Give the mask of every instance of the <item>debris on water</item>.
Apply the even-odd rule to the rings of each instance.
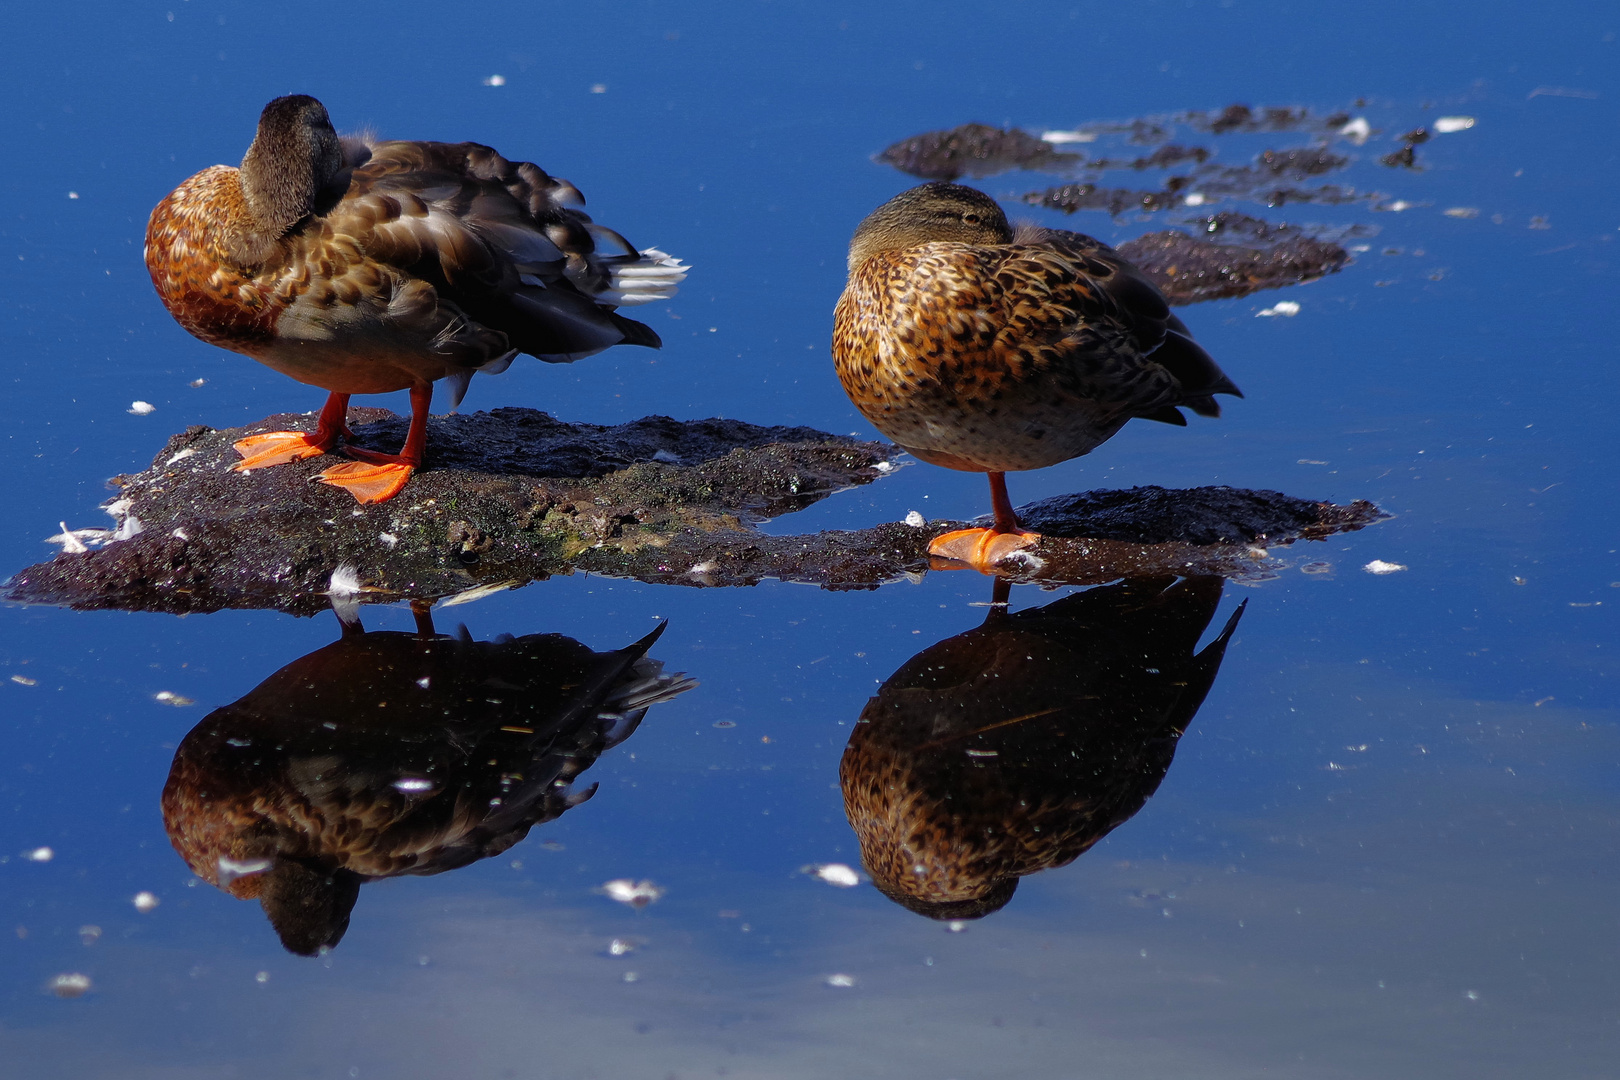
[[[1407,570],[1408,566],[1379,559],[1375,559],[1364,565],[1362,570],[1375,575],[1385,575]]]
[[[92,981],[89,976],[81,973],[64,973],[54,976],[48,983],[48,989],[57,997],[66,999],[77,998],[89,992],[92,987]]]
[[[828,884],[842,888],[854,887],[861,883],[861,876],[852,868],[845,864],[837,863],[815,864],[801,868],[801,872],[809,874]]]
[[[476,586],[455,594],[443,600],[440,605],[446,607],[470,603],[519,586],[524,583],[516,579],[508,579]]]
[[[158,703],[179,707],[189,706],[195,704],[194,699],[168,691],[160,691],[153,696]]]
[[[906,515],[903,523],[912,528],[923,528],[926,524],[926,520],[920,512],[911,509]]]
[[[271,977],[270,971],[260,970],[254,976],[255,982],[261,985],[268,983]]]
[[[632,971],[625,971],[621,977],[621,981],[625,983],[634,983],[639,981],[640,977],[639,973]]]
[[[1445,216],[1460,219],[1471,219],[1476,218],[1479,214],[1479,209],[1472,207],[1451,207],[1442,211]]]
[[[1256,313],[1257,317],[1272,317],[1276,316],[1293,317],[1300,312],[1300,304],[1293,301],[1280,301],[1270,307],[1263,309]]]
[[[1001,129],[978,123],[970,123],[948,130],[927,132],[895,143],[876,155],[876,160],[923,179],[952,181],[962,177],[983,178],[1013,169],[1061,169],[1079,164],[1083,159],[1080,155],[1057,151],[1053,147],[1055,140],[1035,137],[1017,129]],[[1078,137],[1067,141],[1085,141]]]
[[[1332,563],[1321,561],[1317,561],[1304,564],[1300,567],[1301,572],[1308,575],[1318,575],[1330,573],[1333,568]]]
[[[1076,130],[1051,130],[1042,133],[1041,139],[1055,145],[1060,145],[1092,143],[1098,139],[1098,133]]]
[[[1151,233],[1119,245],[1119,253],[1146,272],[1172,304],[1183,305],[1213,299],[1241,297],[1258,291],[1313,280],[1341,270],[1351,259],[1343,247],[1333,241],[1316,238],[1293,226],[1271,224],[1245,215],[1221,213],[1202,219],[1204,236],[1195,237],[1177,229]],[[1205,237],[1229,232],[1242,239],[1236,243],[1217,243]]]
[[[135,400],[131,405],[127,412],[133,415],[142,416],[148,415],[157,410],[156,407],[148,402],[140,400]]]
[[[40,863],[50,862],[54,857],[54,850],[48,846],[42,846],[23,853],[23,858],[29,861]]]
[[[1436,119],[1431,126],[1434,132],[1438,134],[1447,134],[1470,129],[1475,126],[1476,122],[1475,118],[1470,116],[1445,116]]]
[[[1551,227],[1547,217],[1538,215],[1531,217],[1528,227],[1533,230],[1547,230]]]
[[[82,943],[87,946],[93,945],[101,937],[103,932],[101,927],[94,925],[84,925],[79,928],[78,933]]]
[[[946,921],[945,926],[945,931],[954,934],[962,933],[968,930],[969,926],[968,921],[957,919]]]
[[[1338,132],[1339,135],[1357,146],[1363,145],[1372,136],[1373,130],[1365,117],[1358,117],[1346,123]]]
[[[160,904],[159,898],[152,892],[143,890],[137,893],[132,899],[132,904],[139,913],[146,914],[156,909]]]
[[[627,955],[635,951],[637,947],[635,942],[627,938],[615,937],[610,941],[607,951],[608,955],[615,957]]]
[[[12,682],[24,686],[33,686],[37,685],[37,680],[23,675],[14,674],[10,677]]]
[[[491,87],[500,87],[506,85],[506,78],[500,74],[493,74],[481,80],[483,85]]]
[[[848,974],[838,973],[829,975],[824,978],[825,985],[836,988],[849,988],[854,987],[857,983],[856,977]]]
[[[659,899],[665,894],[666,890],[645,879],[637,881],[627,878],[606,882],[596,891],[609,898],[637,909],[643,908]]]
[[[198,378],[190,381],[188,385],[193,388],[199,388],[206,384],[207,380],[204,378]]]

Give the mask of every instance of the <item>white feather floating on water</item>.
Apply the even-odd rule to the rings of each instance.
[[[518,587],[522,583],[513,579],[479,585],[455,594],[439,603],[441,607],[449,607],[472,602],[503,591]]]

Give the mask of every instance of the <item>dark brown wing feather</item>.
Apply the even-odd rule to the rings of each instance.
[[[617,234],[594,224],[578,207],[584,201],[574,186],[527,162],[512,162],[481,144],[396,141],[375,144],[369,159],[355,169],[349,190],[332,215],[363,215],[372,219],[367,256],[393,265],[426,282],[473,321],[506,334],[513,348],[545,359],[570,360],[622,343],[657,347],[661,342],[651,328],[617,314],[603,295],[611,292],[611,265],[638,260],[639,254]]]

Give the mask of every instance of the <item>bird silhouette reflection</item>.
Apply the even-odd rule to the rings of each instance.
[[[1243,610],[1241,604],[1217,637],[1199,653],[1195,651],[1222,598],[1220,578],[1130,580],[1081,592],[1041,607],[1009,614],[1007,582],[997,581],[995,600],[983,625],[929,647],[897,670],[865,706],[839,766],[846,814],[858,836],[864,865],[880,892],[910,910],[937,919],[977,919],[1006,905],[1024,875],[1068,864],[1137,812],[1157,789],[1170,765],[1178,740],[1204,700]]]
[[[597,786],[575,787],[575,778],[635,731],[649,706],[670,700],[696,684],[646,655],[665,627],[622,649],[601,654],[561,634],[539,634],[482,641],[436,634],[426,608],[417,609],[418,632],[365,632],[350,614],[340,640],[285,666],[235,703],[212,712],[180,743],[161,799],[165,824],[174,846],[200,877],[240,899],[258,899],[287,950],[308,956],[340,942],[362,883],[380,878],[441,873],[504,852],[538,825],[591,798]]]

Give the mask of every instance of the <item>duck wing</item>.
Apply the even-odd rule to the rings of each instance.
[[[505,337],[504,348],[482,344],[483,357],[468,367],[490,367],[519,350],[555,362],[571,361],[621,343],[658,347],[660,338],[648,326],[616,314],[616,306],[668,298],[685,275],[685,268],[659,251],[638,252],[617,233],[595,224],[580,208],[584,200],[575,187],[528,162],[512,162],[481,144],[396,141],[371,144],[369,158],[355,168],[347,194],[322,220],[325,231],[338,238],[352,237],[368,261],[395,269],[426,288],[397,302],[403,317],[429,304],[459,312],[464,320],[439,331],[447,349],[480,336],[468,323]]]
[[[1087,235],[1042,229],[1037,235],[1021,234],[998,269],[996,279],[1004,291],[1006,346],[1028,351],[1065,374],[1065,380],[1075,394],[1113,406],[1133,416],[1176,424],[1186,423],[1176,407],[1184,405],[1203,415],[1219,416],[1213,393],[1242,394],[1216,363],[1196,342],[1150,279],[1111,248]]]

